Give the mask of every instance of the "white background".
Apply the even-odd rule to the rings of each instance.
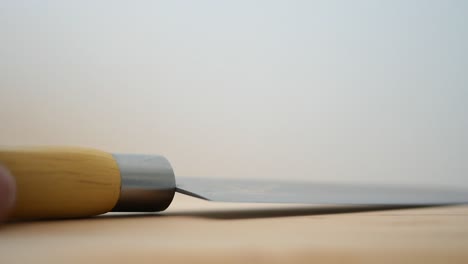
[[[192,176],[290,179],[294,180],[427,183],[451,185],[468,185],[468,1],[331,1],[0,1],[0,145],[74,145],[92,147],[114,152],[158,153],[167,156],[175,168],[177,175]]]

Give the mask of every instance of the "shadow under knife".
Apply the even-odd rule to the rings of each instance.
[[[245,209],[206,210],[201,211],[197,210],[197,211],[190,210],[178,212],[169,212],[126,214],[108,214],[95,217],[94,219],[125,218],[163,217],[193,217],[209,219],[226,220],[257,219],[266,218],[292,217],[297,216],[310,216],[325,215],[342,214],[359,213],[379,211],[393,210],[410,209],[432,207],[438,207],[443,205],[407,205],[403,206],[399,205],[371,206],[367,205],[357,206],[350,206],[309,206],[289,208],[267,208]]]
[[[277,208],[245,209],[215,210],[198,211],[176,212],[172,213],[170,212],[163,214],[166,216],[173,216],[196,217],[212,219],[226,220],[272,218],[286,217],[303,216],[331,215],[336,214],[341,214],[358,213],[389,210],[421,208],[434,206],[430,206],[412,205],[414,206],[347,206],[313,207],[309,206],[290,208]]]

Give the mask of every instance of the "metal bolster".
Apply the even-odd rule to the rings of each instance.
[[[112,210],[114,212],[152,212],[165,210],[169,206],[173,199],[176,186],[174,172],[168,160],[162,156],[156,155],[124,154],[113,154],[120,170],[121,184],[120,196],[116,205]]]

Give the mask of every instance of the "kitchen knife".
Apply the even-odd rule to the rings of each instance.
[[[42,147],[40,148],[13,148],[0,150],[0,163],[7,167],[15,177],[17,186],[17,202],[11,213],[11,219],[41,219],[86,217],[111,212],[151,212],[164,210],[171,204],[175,191],[207,200],[229,202],[325,204],[381,205],[438,205],[468,203],[468,189],[463,189],[421,186],[415,187],[390,185],[346,184],[330,184],[301,182],[219,179],[209,178],[175,177],[171,165],[162,155],[112,154],[93,149],[62,147]]]

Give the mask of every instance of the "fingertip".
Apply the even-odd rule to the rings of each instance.
[[[9,171],[4,167],[0,165],[0,220],[4,220],[8,215],[9,211],[13,208],[15,202],[16,196],[16,187],[15,180]]]

